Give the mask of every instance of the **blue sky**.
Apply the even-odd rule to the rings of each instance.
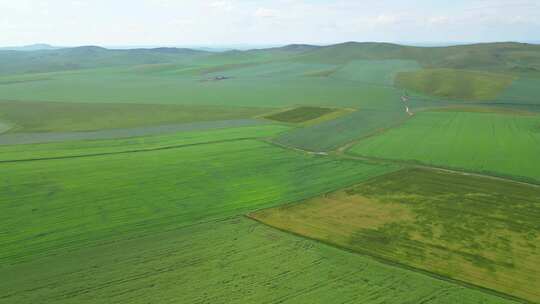
[[[379,0],[375,1],[349,0],[151,0],[0,0],[0,46],[46,43],[65,46],[74,45],[208,45],[312,43],[325,44],[347,41],[434,42],[540,41],[540,0],[466,0],[427,1]]]

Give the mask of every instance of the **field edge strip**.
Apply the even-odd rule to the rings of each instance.
[[[185,144],[159,147],[142,149],[138,149],[119,151],[107,152],[95,153],[76,155],[70,155],[53,157],[33,158],[22,159],[4,160],[0,160],[0,164],[9,163],[29,162],[40,161],[55,160],[68,159],[81,158],[92,157],[107,156],[121,154],[141,153],[157,151],[164,150],[179,149],[184,148],[195,146],[207,145],[231,142],[239,141],[243,141],[256,140],[261,138],[259,137],[245,137],[243,138],[238,138],[205,142],[197,143]]]

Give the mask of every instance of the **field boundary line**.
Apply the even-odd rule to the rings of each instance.
[[[94,157],[124,154],[150,152],[164,150],[178,149],[195,146],[216,144],[223,143],[239,141],[243,141],[254,140],[260,139],[260,137],[245,137],[243,138],[239,138],[197,143],[167,146],[158,147],[154,148],[138,149],[118,151],[97,153],[86,154],[76,155],[71,155],[51,157],[35,158],[20,159],[8,160],[0,160],[0,164],[9,163],[29,162],[40,161],[55,160],[68,159],[79,158]]]
[[[367,157],[359,155],[352,155],[346,151],[358,141],[363,139],[358,139],[348,144],[330,152],[318,152],[306,150],[276,142],[270,139],[262,139],[264,142],[286,149],[310,155],[328,156],[338,158],[362,161],[370,163],[381,164],[394,164],[406,167],[417,168],[457,174],[484,178],[514,183],[532,187],[540,188],[540,182],[530,182],[519,180],[519,177],[506,177],[481,173],[473,171],[462,170],[453,168],[447,168],[442,166],[430,165],[415,162],[372,157]]]
[[[540,188],[540,182],[533,181],[529,182],[521,180],[519,176],[511,177],[497,176],[496,173],[490,174],[480,173],[477,171],[471,170],[471,171],[434,165],[424,164],[420,162],[403,160],[397,160],[364,156],[347,153],[346,152],[335,156],[350,159],[355,159],[363,161],[376,161],[385,163],[389,163],[398,164],[413,168],[425,169],[435,171],[457,174],[466,176],[470,176],[483,178],[513,183],[531,187]]]

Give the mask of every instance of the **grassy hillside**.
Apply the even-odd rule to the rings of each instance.
[[[35,73],[84,69],[104,67],[123,66],[130,66],[144,64],[179,62],[188,60],[192,60],[200,56],[205,56],[210,53],[188,49],[165,48],[147,49],[112,50],[94,46],[81,46],[83,47],[57,49],[53,50],[21,51],[4,51],[0,50],[0,64],[2,68],[0,71],[0,75]]]
[[[505,115],[489,113],[445,112],[426,112],[418,114],[401,126],[388,131],[378,136],[372,137],[360,142],[350,150],[351,153],[364,156],[417,162],[427,164],[495,174],[519,177],[540,181],[540,167],[536,159],[540,152],[540,117],[527,115]]]
[[[404,89],[422,93],[428,95],[436,96],[451,99],[478,100],[494,100],[507,88],[512,84],[514,77],[509,75],[446,69],[426,69],[418,71],[398,73],[395,79],[396,85]]]
[[[373,179],[363,184],[297,204],[260,211],[250,215],[255,219],[276,227],[347,248],[432,272],[528,300],[534,303],[540,301],[540,251],[536,245],[540,239],[540,226],[537,219],[540,214],[540,189],[507,181],[422,170],[405,170]]]
[[[346,43],[328,46],[306,52],[298,56],[298,61],[341,64],[356,60],[392,60],[396,59],[417,61],[425,68],[441,68],[464,69],[494,71],[503,71],[521,74],[534,75],[540,75],[540,45],[513,43],[494,43],[476,44],[445,47],[415,47],[384,43],[365,43],[350,42]]]
[[[242,217],[222,221],[206,223],[159,233],[155,235],[65,253],[28,263],[0,268],[0,276],[10,280],[0,280],[0,302],[21,304],[41,302],[68,303],[125,303],[130,304],[154,302],[199,303],[227,304],[236,303],[295,303],[363,303],[367,304],[384,303],[469,304],[509,304],[514,302],[451,284],[416,273],[381,264],[371,259],[276,230]]]

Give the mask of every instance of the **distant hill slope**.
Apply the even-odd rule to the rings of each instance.
[[[31,45],[22,46],[6,47],[0,47],[0,51],[2,50],[21,51],[29,51],[48,50],[54,50],[59,49],[62,47],[58,47],[52,46],[48,44],[33,44]]]
[[[209,52],[188,49],[166,48],[144,49],[114,50],[93,46],[83,46],[79,47],[50,50],[24,51],[18,51],[0,50],[0,75],[12,74],[35,73],[61,71],[94,68],[138,65],[147,64],[168,63],[179,62],[189,59],[210,54]]]
[[[517,43],[492,43],[452,46],[448,47],[416,47],[385,43],[365,43],[349,42],[346,43],[328,46],[308,51],[298,56],[296,60],[311,62],[341,64],[354,60],[366,60],[405,59],[418,61],[422,66],[432,68],[476,69],[483,70],[501,70],[522,73],[540,73],[540,45]]]
[[[453,99],[478,100],[495,100],[504,90],[510,86],[515,78],[510,75],[481,72],[467,71],[452,69],[424,69],[419,71],[398,73],[395,82],[398,87],[430,95],[435,96]]]

